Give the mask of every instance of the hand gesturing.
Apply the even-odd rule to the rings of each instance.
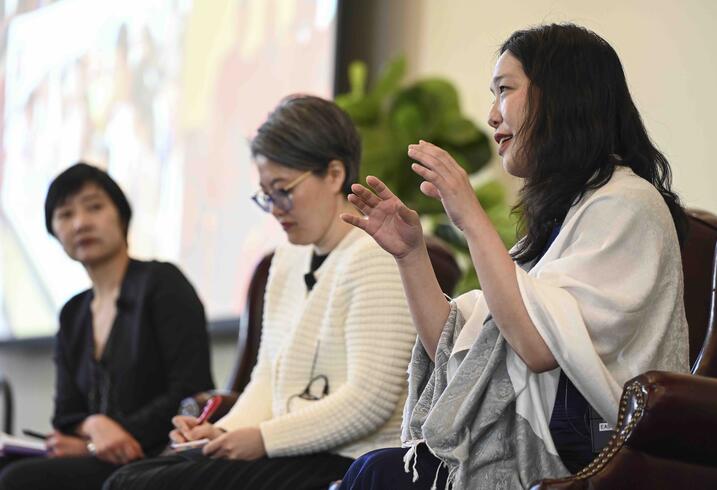
[[[412,165],[412,170],[425,180],[420,187],[421,191],[426,195],[440,200],[448,216],[457,227],[464,231],[471,218],[477,215],[481,208],[469,179],[467,172],[460,166],[450,154],[441,148],[425,141],[421,141],[417,144],[409,145],[408,156],[418,162]]]
[[[353,194],[348,195],[348,200],[358,208],[365,216],[361,217],[349,214],[342,214],[341,218],[346,222],[362,229],[376,240],[382,248],[397,258],[401,258],[422,246],[423,234],[418,214],[404,205],[398,197],[394,195],[382,181],[370,175],[367,179],[367,183],[377,194],[359,184],[353,184],[351,188]]]

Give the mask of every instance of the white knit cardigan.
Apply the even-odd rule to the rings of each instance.
[[[257,364],[247,387],[231,410],[217,425],[226,430],[259,425],[269,457],[297,455],[326,451],[354,458],[373,449],[389,446],[399,446],[402,409],[406,397],[407,377],[406,370],[416,335],[411,320],[395,260],[359,229],[353,229],[335,248],[315,273],[318,282],[308,294],[303,275],[309,270],[312,247],[287,245],[277,249],[272,262],[265,297],[262,337]],[[329,379],[330,393],[321,400],[313,401],[291,396],[302,392],[310,380],[315,357],[313,376],[324,375]]]

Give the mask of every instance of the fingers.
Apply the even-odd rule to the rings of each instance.
[[[97,451],[96,456],[99,459],[106,462],[117,465],[124,464],[123,458],[123,454],[115,449],[113,450]]]
[[[133,461],[135,460],[144,458],[144,454],[142,448],[137,441],[132,441],[133,443],[130,448],[130,450],[127,454],[129,461]]]
[[[138,441],[135,439],[133,439],[134,451],[135,459],[144,458],[144,453],[142,448]]]
[[[218,452],[222,449],[224,441],[227,438],[223,435],[213,440],[212,440],[203,447],[202,452],[205,456],[218,457]]]
[[[425,181],[420,184],[420,189],[422,193],[429,197],[441,200],[441,196],[439,191],[437,187],[432,183],[427,181]]]
[[[124,443],[97,451],[97,457],[102,460],[115,464],[126,464],[130,462],[144,457],[143,451],[140,445],[135,441],[128,441]]]
[[[428,169],[435,170],[442,170],[444,166],[441,161],[437,158],[415,147],[415,145],[409,145],[408,156],[412,159],[420,163],[420,165]]]
[[[193,428],[190,433],[191,435],[191,440],[197,440],[205,438],[212,439],[216,438],[218,434],[222,434],[216,427],[209,423],[205,423],[200,425]]]
[[[409,225],[420,225],[420,219],[419,215],[416,211],[411,209],[404,205],[398,206],[398,212],[399,216],[403,221]]]
[[[408,155],[417,161],[423,166],[435,172],[435,174],[425,178],[435,184],[437,179],[453,177],[461,179],[468,175],[465,171],[448,152],[439,147],[425,141],[421,140],[419,144],[409,145]],[[419,171],[413,168],[419,175],[424,176]]]
[[[409,157],[412,152],[413,151],[425,156],[430,157],[432,161],[443,162],[449,159],[453,162],[453,159],[449,153],[443,149],[431,143],[420,139],[418,144],[409,145]]]
[[[372,208],[365,202],[361,198],[354,194],[349,194],[347,197],[348,201],[352,203],[362,214],[366,215],[370,214]]]
[[[118,448],[113,452],[114,460],[118,462],[117,463],[121,464],[125,464],[129,461],[129,457],[127,453],[125,452],[124,448]]]
[[[433,182],[437,179],[438,175],[436,172],[422,165],[417,163],[413,163],[410,168],[417,174],[427,181]]]
[[[364,218],[347,213],[341,213],[340,217],[343,221],[365,231],[368,221]]]
[[[447,152],[429,143],[421,141],[419,144],[413,144],[408,146],[408,155],[409,157],[418,161],[425,166],[434,170],[438,168],[444,167],[446,162],[453,160]]]
[[[174,429],[169,433],[169,437],[172,442],[177,443],[182,443],[187,442],[187,440],[178,429]]]
[[[384,184],[381,180],[374,176],[367,176],[366,182],[376,193],[377,196],[382,200],[386,200],[396,198],[395,194]],[[353,185],[352,190],[353,192]]]
[[[186,440],[181,442],[185,442],[191,440],[193,440],[192,431],[197,425],[197,420],[195,417],[183,416],[176,416],[172,418],[172,422],[181,436]]]
[[[52,450],[56,449],[59,444],[59,438],[57,435],[53,434],[53,435],[49,437],[46,441],[46,447],[48,450]]]
[[[351,186],[351,190],[356,199],[361,201],[366,206],[371,208],[375,207],[379,205],[381,201],[375,194],[368,189],[363,186],[359,184],[354,184]],[[366,179],[368,183],[371,177]],[[353,200],[352,203],[357,204]]]
[[[172,418],[172,422],[174,426],[178,429],[183,430],[189,430],[197,425],[197,418],[195,417],[183,415],[177,415]]]

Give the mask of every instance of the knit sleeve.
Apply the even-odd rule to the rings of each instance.
[[[230,411],[215,424],[219,428],[230,431],[243,427],[255,427],[263,421],[269,419],[272,415],[271,405],[272,401],[271,386],[271,375],[270,364],[264,349],[260,348],[259,357],[257,364],[252,372],[251,379]]]
[[[348,305],[344,324],[335,327],[344,329],[345,339],[347,379],[345,383],[329,395],[298,410],[261,423],[260,428],[268,455],[272,457],[306,454],[329,450],[361,439],[376,431],[389,420],[394,413],[406,387],[406,370],[416,335],[410,317],[398,270],[393,258],[370,241],[358,248],[341,272],[341,278],[333,292],[331,303]]]
[[[282,332],[275,328],[273,329],[264,322],[262,330],[256,365],[252,371],[250,381],[229,412],[214,424],[220,428],[230,431],[243,427],[256,427],[260,423],[272,417],[272,359],[281,341]],[[275,252],[269,272],[266,289],[267,292],[273,290],[277,282],[277,269],[281,268],[281,264],[284,259],[283,249],[279,247]],[[271,295],[265,294],[264,311],[262,317],[266,319],[266,312],[272,305]]]

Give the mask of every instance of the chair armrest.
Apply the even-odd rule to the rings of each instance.
[[[209,422],[214,423],[227,414],[238,398],[238,393],[224,390],[211,390],[195,394],[194,396],[183,399],[180,403],[179,411],[179,415],[199,416],[204,406],[211,397],[217,395],[221,396],[221,401],[219,407],[209,419]]]
[[[649,371],[634,380],[645,399],[644,411],[625,443],[631,448],[658,457],[676,460],[688,463],[717,467],[717,379],[702,376],[654,371]],[[631,417],[635,416],[635,407],[630,407],[627,414]]]
[[[669,372],[649,371],[627,382],[622,395],[615,435],[592,463],[575,475],[567,478],[540,481],[530,486],[531,490],[639,488],[661,489],[666,488],[689,488],[693,490],[717,487],[717,379]]]

